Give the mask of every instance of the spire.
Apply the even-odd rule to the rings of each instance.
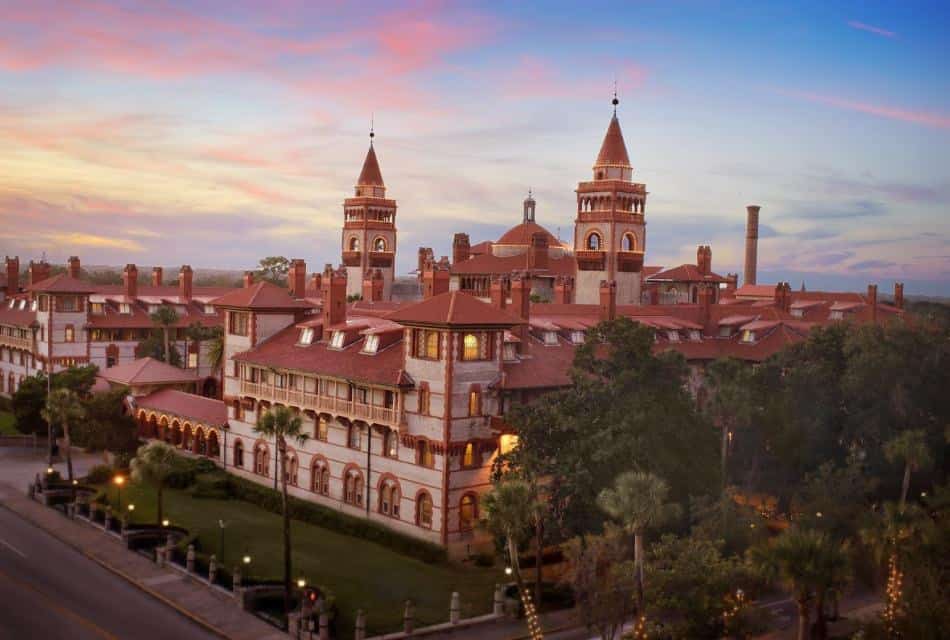
[[[366,186],[385,187],[372,141],[375,136],[374,130],[371,123],[370,138],[370,146],[363,164],[361,172],[357,181],[357,186]]]
[[[632,167],[631,166],[621,129],[616,113],[616,106],[619,102],[615,96],[613,102],[615,110],[610,122],[594,166],[620,166],[626,168]]]
[[[523,223],[534,222],[535,220],[535,211],[536,203],[532,195],[532,191],[529,187],[527,198],[523,202]]]

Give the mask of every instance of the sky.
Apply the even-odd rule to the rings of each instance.
[[[452,233],[465,230],[474,242],[494,238],[521,220],[521,201],[532,188],[539,222],[563,238],[572,237],[576,183],[587,179],[608,123],[615,81],[620,100],[619,113],[636,180],[648,185],[646,263],[670,266],[694,260],[697,244],[711,244],[715,272],[741,271],[746,204],[761,204],[759,281],[804,281],[809,288],[862,288],[868,283],[905,282],[907,292],[950,296],[950,4],[944,2],[689,2],[351,3],[283,0],[170,2],[0,0],[0,253],[61,261],[78,254],[84,263],[249,268],[267,254],[305,258],[313,271],[340,260],[341,201],[350,195],[367,149],[371,121],[388,196],[398,200],[398,273],[411,271],[419,245],[450,255]]]

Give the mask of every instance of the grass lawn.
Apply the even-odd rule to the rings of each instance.
[[[344,638],[351,634],[356,610],[362,608],[367,614],[368,636],[401,629],[405,599],[413,599],[418,626],[447,621],[451,592],[458,591],[461,596],[463,617],[488,613],[491,609],[494,583],[505,581],[501,567],[486,569],[449,564],[431,565],[394,552],[380,545],[294,520],[292,530],[294,579],[302,575],[310,583],[327,587],[336,597],[341,616],[337,628]],[[165,517],[198,535],[202,552],[219,554],[219,518],[226,522],[224,549],[225,566],[231,569],[245,554],[252,555],[251,578],[280,578],[282,574],[281,517],[239,500],[195,499],[185,491],[165,490]],[[121,492],[124,508],[132,501],[135,505],[135,522],[155,521],[155,496],[152,488],[130,485]],[[110,488],[109,499],[115,501],[115,488]]]
[[[12,413],[4,411],[0,411],[0,435],[23,435],[15,428],[15,419]]]

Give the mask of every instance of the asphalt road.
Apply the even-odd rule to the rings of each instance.
[[[118,639],[155,640],[209,640],[218,637],[141,591],[7,510],[0,507],[0,640],[114,640]]]

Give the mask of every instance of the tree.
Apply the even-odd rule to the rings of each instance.
[[[45,434],[49,426],[42,415],[47,397],[47,378],[45,373],[41,373],[24,378],[11,400],[12,411],[15,417],[18,430],[25,433]],[[72,390],[81,397],[87,396],[95,380],[98,369],[94,364],[81,367],[73,367],[53,374],[50,384],[52,389],[64,388]]]
[[[172,364],[169,338],[170,328],[178,323],[179,317],[174,308],[168,305],[162,305],[157,310],[150,314],[150,320],[161,329],[163,340],[163,360],[167,363]]]
[[[213,371],[219,370],[223,364],[224,354],[224,345],[223,328],[219,326],[207,327],[208,333],[206,338],[209,342],[207,353],[209,365]]]
[[[164,514],[163,493],[168,476],[175,470],[178,457],[174,448],[161,441],[152,441],[138,448],[135,458],[131,461],[131,473],[134,481],[151,485],[156,489],[157,499],[157,523],[162,523]]]
[[[750,551],[753,564],[771,578],[782,580],[791,591],[793,599],[797,604],[799,621],[797,636],[798,640],[806,640],[809,635],[809,624],[812,604],[815,600],[817,590],[829,582],[828,577],[824,574],[824,558],[829,540],[826,534],[810,530],[794,528],[787,530],[775,540],[773,544],[756,547]]]
[[[253,430],[265,437],[274,439],[277,445],[282,501],[283,536],[284,592],[284,603],[285,613],[290,613],[291,585],[291,542],[290,515],[288,506],[287,477],[286,465],[287,459],[287,440],[292,439],[302,446],[309,437],[303,430],[301,418],[286,407],[279,405],[270,409],[260,416]]]
[[[73,477],[73,468],[71,454],[70,425],[76,423],[85,416],[85,410],[78,395],[70,389],[60,388],[52,391],[47,398],[45,407],[42,413],[43,418],[50,424],[57,424],[61,426],[63,433],[67,464],[68,480],[72,485]]]
[[[604,489],[598,497],[597,504],[606,513],[623,524],[624,528],[634,536],[634,564],[636,587],[636,599],[638,615],[644,615],[644,552],[643,539],[647,529],[657,527],[680,513],[678,505],[666,503],[669,487],[664,480],[650,473],[638,472],[625,472],[616,478],[613,489]]]
[[[160,332],[151,332],[147,338],[139,343],[136,347],[135,354],[137,358],[141,358],[150,357],[156,360],[165,361],[165,354],[163,340],[162,336]],[[170,363],[174,366],[181,367],[183,363],[181,355],[175,344],[171,344],[169,353],[170,359]]]
[[[721,545],[720,552],[728,556],[742,554],[751,547],[763,541],[768,535],[766,519],[750,506],[738,503],[735,490],[728,489],[717,497],[707,496],[698,496],[691,498],[689,512],[691,524],[690,532],[692,537]]]
[[[256,271],[257,278],[265,280],[274,284],[281,284],[286,278],[290,264],[289,260],[283,256],[269,256],[259,260],[259,265]]]
[[[885,444],[884,450],[886,458],[893,463],[903,463],[904,467],[903,479],[900,500],[900,508],[902,512],[906,505],[907,496],[910,488],[911,472],[919,469],[928,467],[933,463],[926,440],[926,434],[921,430],[906,430]]]
[[[121,387],[109,391],[92,394],[83,401],[86,413],[85,419],[73,425],[74,440],[78,445],[93,451],[107,450],[116,453],[130,453],[135,451],[138,445],[137,426],[135,421],[123,408],[129,392],[129,388]]]
[[[636,588],[635,567],[629,556],[629,545],[625,543],[623,531],[617,526],[607,523],[604,534],[574,538],[565,544],[566,569],[561,580],[571,588],[581,620],[587,628],[596,630],[602,639],[611,640],[617,635],[632,612],[631,606]]]
[[[537,526],[541,508],[534,489],[528,482],[518,479],[506,479],[496,483],[492,491],[484,496],[481,503],[484,515],[482,526],[504,541],[521,598],[526,599],[527,594],[520,568],[518,548],[530,534],[531,529]],[[525,608],[530,628],[538,623],[535,611],[526,604]]]
[[[727,459],[731,439],[737,436],[740,429],[745,430],[750,426],[753,419],[755,403],[751,392],[754,373],[750,365],[735,358],[722,358],[714,361],[707,366],[705,373],[706,388],[709,392],[708,411],[720,432],[720,463],[723,488],[728,484],[728,470]]]

